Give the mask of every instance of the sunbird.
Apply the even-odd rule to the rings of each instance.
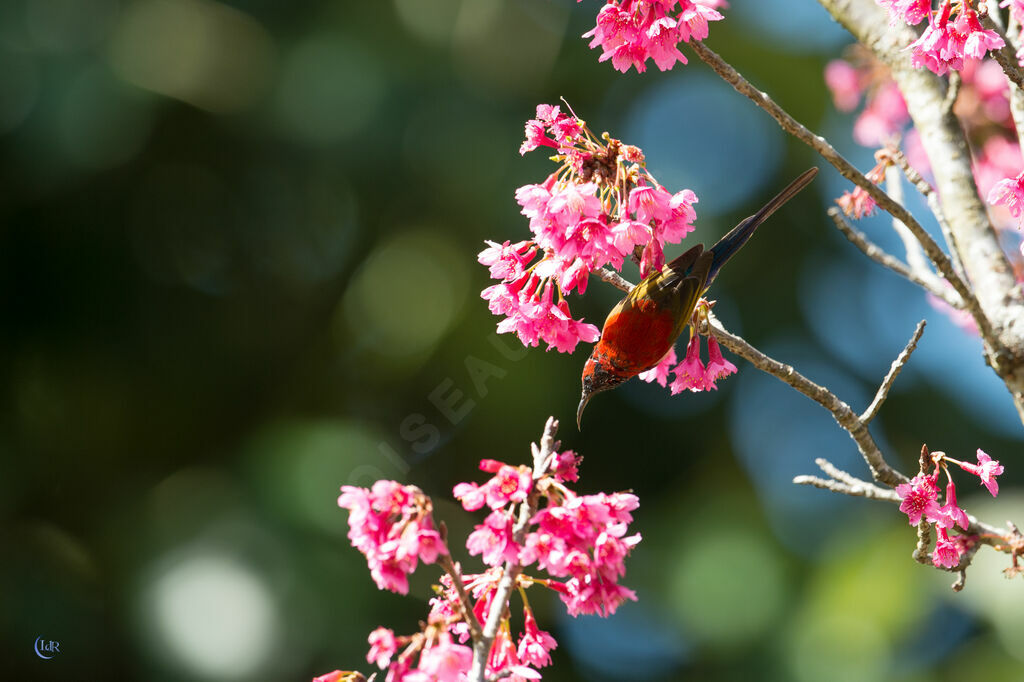
[[[594,394],[611,389],[633,377],[656,366],[673,346],[690,321],[698,301],[708,289],[722,267],[750,238],[758,226],[809,184],[819,171],[815,167],[804,172],[756,213],[742,221],[707,251],[702,244],[696,245],[655,272],[650,273],[625,296],[608,314],[600,337],[585,365],[582,374],[582,395],[577,414],[577,424],[579,429],[584,409]]]

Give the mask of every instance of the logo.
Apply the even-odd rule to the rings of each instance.
[[[56,654],[60,653],[59,649],[60,643],[56,641],[49,640],[45,640],[40,636],[35,641],[34,650],[37,656],[46,660],[52,659]]]

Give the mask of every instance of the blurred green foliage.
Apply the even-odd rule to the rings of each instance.
[[[633,489],[642,499],[635,525],[644,538],[627,566],[640,600],[609,621],[560,617],[558,600],[531,598],[561,645],[546,679],[899,680],[1019,679],[1024,633],[1019,587],[998,577],[1004,559],[983,551],[963,593],[951,595],[951,578],[912,563],[914,532],[892,508],[784,486],[774,499],[758,483],[812,471],[814,455],[846,460],[860,476],[854,449],[825,412],[810,407],[792,432],[838,432],[836,451],[763,452],[745,469],[734,456],[736,436],[757,421],[736,407],[743,377],[724,382],[718,394],[670,396],[655,386],[632,386],[594,400],[581,434],[572,425],[585,347],[572,356],[518,348],[514,339],[493,337],[495,321],[477,295],[488,280],[474,258],[483,241],[526,238],[513,190],[550,172],[542,154],[518,156],[522,127],[537,103],[565,98],[597,131],[634,128],[670,149],[679,134],[708,138],[745,198],[742,206],[715,201],[725,181],[702,174],[710,159],[645,148],[652,167],[682,168],[701,198],[698,239],[712,240],[815,158],[770,127],[740,145],[745,129],[692,130],[685,115],[665,128],[643,129],[636,104],[653,91],[685,92],[709,77],[698,62],[670,73],[617,74],[577,37],[591,26],[597,5],[566,0],[332,0],[8,0],[0,5],[0,507],[5,561],[0,564],[0,652],[11,679],[284,680],[365,665],[366,635],[379,624],[410,633],[424,615],[435,567],[420,568],[408,598],[375,591],[361,556],[347,545],[345,514],[334,505],[339,486],[393,477],[425,488],[458,545],[475,522],[448,498],[453,484],[473,478],[481,456],[522,463],[549,413],[561,418],[563,444],[583,454],[582,491]],[[755,343],[788,341],[788,363],[812,357],[868,396],[875,388],[811,335],[799,299],[803,265],[850,248],[829,232],[819,199],[809,192],[779,214],[715,285],[723,320]],[[820,69],[842,42],[786,40],[739,19],[714,26],[710,44],[812,128],[831,120]],[[959,417],[956,405],[924,380],[907,378],[877,422],[901,467],[911,467],[922,442],[968,457],[978,445],[1006,463],[1011,488],[1016,440]],[[620,294],[594,282],[573,312],[597,321]],[[987,519],[1023,518],[1024,503],[1001,499],[986,508]],[[32,654],[36,637],[61,642],[60,655],[46,662]],[[757,169],[749,154],[759,135],[777,151]],[[797,527],[777,510],[789,497],[802,499]],[[899,346],[866,362],[880,378]],[[465,415],[453,420],[437,407],[447,400]],[[817,7],[813,33],[833,30]],[[890,277],[856,259],[856,272]],[[686,112],[728,122],[725,111]],[[736,95],[737,122],[750,104]]]

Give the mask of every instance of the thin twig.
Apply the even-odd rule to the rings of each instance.
[[[907,265],[923,280],[932,280],[936,288],[941,286],[939,277],[932,270],[920,244],[908,227],[897,218],[893,217],[891,223],[893,228],[903,243]],[[891,197],[901,205],[905,205],[902,184],[902,174],[897,167],[890,165],[885,168],[885,178],[886,188]]]
[[[865,234],[852,226],[844,219],[840,209],[833,207],[826,212],[843,235],[870,259],[891,270],[943,300],[953,307],[959,309],[963,309],[963,303],[956,295],[954,291],[942,285],[934,279],[924,279],[897,258],[888,253],[867,238]]]
[[[883,457],[867,426],[849,406],[828,389],[809,380],[792,367],[770,357],[755,348],[743,339],[727,331],[710,310],[708,319],[716,338],[731,351],[739,355],[759,369],[774,376],[816,402],[830,412],[842,428],[850,434],[870,469],[874,479],[892,487],[908,480],[907,477],[890,467]]]
[[[990,323],[965,280],[956,272],[948,256],[918,221],[901,205],[880,188],[869,180],[837,151],[825,138],[812,132],[783,109],[765,93],[757,89],[717,54],[700,41],[691,40],[689,44],[696,54],[735,89],[750,99],[774,118],[784,130],[811,147],[830,163],[845,177],[866,191],[879,206],[901,221],[913,234],[939,272],[965,301],[965,309],[971,313],[980,331],[986,339],[997,340]]]
[[[474,612],[471,600],[466,590],[460,571],[451,558],[450,553],[439,554],[438,562],[442,569],[448,574],[457,593],[464,617],[469,627],[471,635],[474,641],[479,640],[483,633],[481,626]]]
[[[793,483],[799,485],[807,485],[850,496],[863,497],[870,499],[879,499],[898,502],[900,500],[891,489],[886,489],[864,481],[861,485],[853,485],[834,480],[827,480],[819,477],[807,475],[799,475],[793,478]]]
[[[881,406],[886,399],[891,388],[896,378],[916,348],[926,325],[926,320],[921,320],[918,324],[914,333],[904,349],[893,362],[887,374],[878,389],[871,403],[859,419],[866,424],[871,422],[877,414]]]

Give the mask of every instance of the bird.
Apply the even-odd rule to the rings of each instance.
[[[705,250],[702,243],[694,246],[658,270],[650,273],[625,296],[608,314],[600,337],[584,366],[582,374],[582,394],[577,413],[577,425],[580,430],[583,411],[594,394],[614,388],[636,375],[655,367],[673,346],[690,321],[698,300],[708,289],[722,267],[750,238],[758,226],[809,184],[818,173],[818,167],[812,167],[800,175],[758,211],[742,221],[710,248]]]

